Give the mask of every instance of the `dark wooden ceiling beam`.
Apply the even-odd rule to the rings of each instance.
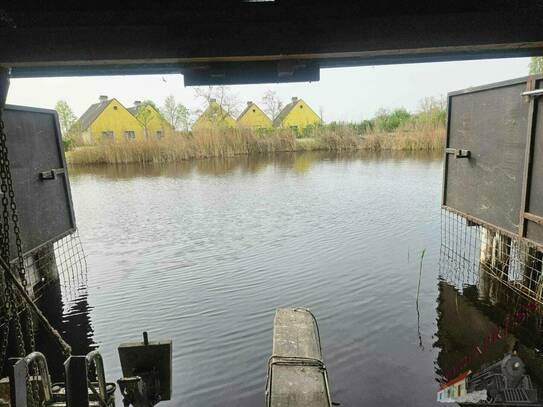
[[[183,71],[219,64],[273,63],[280,60],[308,60],[322,67],[492,57],[522,56],[540,54],[543,46],[543,9],[538,2],[494,2],[484,1],[404,2],[404,7],[395,8],[386,0],[370,7],[364,2],[349,1],[324,3],[303,1],[267,3],[259,3],[253,8],[252,3],[203,1],[198,7],[191,3],[184,9],[169,1],[162,7],[139,8],[137,3],[128,9],[106,10],[99,7],[75,11],[42,9],[25,10],[23,6],[0,13],[0,65],[13,67],[14,76],[61,74],[88,74],[106,72],[130,73]]]

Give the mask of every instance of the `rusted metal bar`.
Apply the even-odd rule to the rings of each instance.
[[[10,399],[10,405],[13,407],[20,407],[24,404],[18,404],[16,395],[18,390],[20,391],[17,387],[21,387],[16,385],[17,381],[17,374],[21,373],[16,371],[15,366],[17,362],[19,362],[22,358],[16,357],[18,358],[8,358],[9,370],[9,377]],[[25,398],[26,396],[26,390],[25,392]]]
[[[533,156],[533,148],[536,125],[536,112],[537,102],[534,97],[529,99],[529,108],[526,141],[522,187],[519,224],[519,235],[522,237],[526,237],[526,226],[525,214],[529,207],[529,200],[531,180],[531,175]],[[531,78],[527,83],[527,92],[534,92],[539,82],[534,78]]]
[[[101,355],[98,350],[90,351],[86,356],[87,362],[90,367],[93,363],[96,371],[97,382],[98,380],[99,393],[101,400],[101,402],[107,400],[107,396],[105,374],[103,360]]]
[[[543,226],[543,217],[527,212],[525,212],[524,215],[525,220],[527,220]]]

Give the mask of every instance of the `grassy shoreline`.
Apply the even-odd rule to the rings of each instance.
[[[150,163],[168,163],[196,159],[230,157],[241,155],[268,154],[283,152],[318,151],[355,151],[362,150],[375,152],[382,151],[442,151],[445,131],[442,126],[411,130],[399,130],[392,133],[380,133],[358,134],[353,128],[317,129],[311,133],[311,137],[299,138],[290,130],[275,130],[266,134],[260,134],[245,130],[228,130],[179,135],[168,139],[126,142],[77,147],[65,154],[70,165],[76,165]]]

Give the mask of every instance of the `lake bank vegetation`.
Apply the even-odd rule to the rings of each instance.
[[[73,146],[67,153],[68,162],[72,165],[101,164],[156,163],[166,163],[194,159],[254,154],[272,154],[278,152],[317,151],[354,151],[359,150],[376,151],[440,151],[443,147],[445,132],[445,107],[442,99],[428,98],[421,102],[419,110],[415,113],[411,113],[404,109],[388,110],[380,109],[373,119],[356,122],[333,122],[307,127],[302,130],[278,128],[271,129],[219,128],[191,132],[185,131],[176,132],[173,136],[160,139],[137,140],[115,143],[103,143],[92,145]]]

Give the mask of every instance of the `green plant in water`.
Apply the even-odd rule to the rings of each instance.
[[[416,299],[417,303],[419,298],[420,288],[422,274],[423,266],[423,260],[425,255],[426,249],[423,249],[422,253],[421,254],[419,271],[419,275],[417,291]]]

